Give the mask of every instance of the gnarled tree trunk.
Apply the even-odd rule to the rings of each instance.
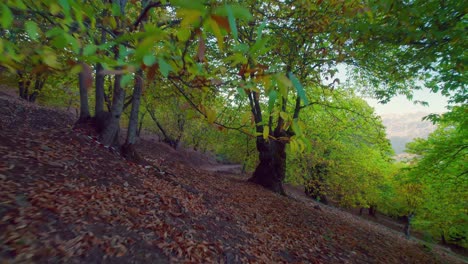
[[[259,137],[256,143],[259,154],[259,163],[249,181],[260,185],[273,191],[284,195],[285,193],[283,186],[283,181],[285,177],[286,169],[286,142],[278,140],[270,140],[268,141]]]

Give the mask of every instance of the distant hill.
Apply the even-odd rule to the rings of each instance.
[[[430,114],[426,112],[415,112],[417,113],[395,114],[387,114],[381,115],[382,119],[387,131],[387,136],[390,140],[393,148],[396,154],[400,154],[404,152],[406,143],[411,142],[414,138],[426,138],[429,134],[435,130],[436,126],[428,121],[422,121],[422,118]]]

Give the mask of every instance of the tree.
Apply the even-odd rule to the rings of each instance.
[[[40,1],[9,2],[1,5],[2,35],[13,24],[13,14],[27,11],[30,16],[24,25],[20,25],[31,39],[40,37],[48,40],[36,48],[45,64],[52,68],[64,66],[77,74],[82,64],[95,65],[96,89],[96,122],[101,125],[100,138],[105,145],[118,144],[119,123],[125,103],[125,94],[133,94],[132,118],[127,143],[133,145],[139,107],[139,84],[133,91],[128,87],[133,79],[138,84],[141,76],[151,81],[157,77],[188,101],[190,106],[210,123],[222,128],[234,129],[255,137],[259,162],[250,180],[276,192],[284,193],[282,185],[287,169],[287,145],[295,152],[311,144],[304,131],[303,110],[318,105],[329,106],[340,80],[335,77],[339,64],[349,65],[369,91],[384,102],[398,93],[410,95],[422,78],[433,91],[441,90],[445,94],[453,93],[452,102],[466,102],[466,77],[463,68],[464,41],[459,37],[464,32],[463,5],[453,0],[442,4],[436,1],[416,1],[406,2],[377,0],[369,2],[351,0],[343,1],[252,1],[226,3],[197,1],[145,1],[129,4],[125,1],[103,2],[60,1],[51,3]],[[248,107],[254,122],[251,128],[232,126],[217,121],[221,108],[213,102],[237,92]],[[5,56],[0,58],[0,63],[14,71],[25,60],[14,41],[2,38],[2,46]],[[104,75],[113,77],[112,104],[108,113],[102,111]],[[83,119],[89,116],[85,89],[81,89]],[[67,61],[56,60],[62,52],[66,55]]]
[[[466,105],[453,108],[452,112],[442,117],[436,130],[425,140],[417,140],[407,144],[407,151],[421,156],[409,173],[411,177],[420,181],[423,186],[423,203],[417,209],[414,223],[417,228],[429,230],[435,237],[440,236],[441,240],[459,244],[466,247],[468,242],[468,234],[465,228],[468,222],[466,206],[468,182],[468,137],[466,123]],[[451,119],[461,113],[460,119]]]
[[[294,183],[304,185],[308,194],[313,198],[321,201],[331,200],[347,207],[376,207],[384,179],[391,165],[391,157],[393,153],[380,119],[366,102],[359,98],[347,89],[339,88],[332,95],[333,103],[326,100],[320,104],[304,109],[302,113],[304,120],[305,127],[303,127],[304,134],[312,141],[312,147],[302,153],[289,148],[289,164],[287,172],[287,181]]]

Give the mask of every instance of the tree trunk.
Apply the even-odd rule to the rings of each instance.
[[[259,158],[260,162],[256,168],[252,176],[249,181],[260,185],[275,192],[285,195],[285,192],[283,186],[283,181],[285,177],[286,169],[286,150],[285,152],[286,142],[274,140],[267,141],[262,138],[257,138],[256,146],[259,153]]]
[[[447,241],[445,237],[444,232],[442,232],[441,235],[441,243],[444,245],[448,244],[447,243]]]
[[[134,147],[135,142],[137,133],[140,102],[141,95],[143,83],[142,75],[142,71],[138,70],[135,77],[135,86],[133,92],[131,114],[130,112],[130,117],[127,134],[126,141],[122,148],[122,152],[125,157],[130,160],[137,162],[141,161],[140,157],[137,153]]]
[[[95,74],[96,77],[95,82],[95,116],[104,111],[105,90],[104,85],[105,87],[105,75],[101,73],[103,69],[103,67],[101,63],[96,63]],[[106,41],[106,33],[104,29],[101,29],[101,37],[99,45],[100,44],[104,44]]]
[[[368,214],[373,217],[377,217],[376,215],[377,209],[375,205],[370,205]]]
[[[408,240],[410,237],[410,221],[408,216],[406,214],[404,217],[404,230],[403,230],[406,237]]]
[[[83,63],[82,64],[82,69],[80,73],[78,75],[79,82],[80,104],[80,114],[79,119],[76,123],[83,123],[87,122],[90,118],[89,106],[88,101],[88,96],[87,91],[90,85],[90,78],[92,78],[92,76],[90,76],[90,70],[89,66]]]
[[[23,73],[23,72],[18,70],[17,72],[18,78],[18,82],[19,94],[20,98],[25,99],[23,100],[28,100],[29,87],[31,83],[31,80],[26,77]]]
[[[179,142],[171,137],[165,130],[162,125],[158,120],[153,110],[147,107],[148,112],[149,112],[151,117],[163,135],[164,139],[163,137],[162,141],[172,147],[172,148],[177,149],[178,145]]]
[[[145,118],[146,112],[142,112],[141,117],[139,117],[139,125],[137,131],[137,137],[140,137],[143,126],[144,116]]]
[[[40,92],[43,88],[45,84],[46,80],[46,77],[41,75],[42,74],[37,74],[35,80],[34,89],[32,93],[28,96],[28,101],[31,102],[35,102],[36,99]]]
[[[95,116],[99,113],[104,111],[104,92],[105,76],[99,73],[103,70],[102,64],[98,63],[96,65],[96,71],[95,90],[96,88],[95,95]]]
[[[100,135],[100,140],[104,145],[109,146],[119,146],[119,134],[120,128],[119,123],[121,115],[123,110],[123,106],[125,97],[125,92],[120,85],[121,75],[116,75],[115,78],[114,84],[113,101],[110,114],[105,122],[106,124],[102,131]]]

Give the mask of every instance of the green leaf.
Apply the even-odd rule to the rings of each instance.
[[[263,30],[265,28],[266,24],[266,20],[265,19],[259,27],[258,26],[257,32],[257,36],[256,41],[257,41],[262,38]]]
[[[248,21],[252,20],[252,16],[247,8],[241,6],[235,5],[229,5],[229,7],[234,17],[235,18],[243,20]],[[216,14],[224,17],[228,16],[228,10],[225,5],[220,7],[216,8],[214,12]]]
[[[79,64],[78,64],[74,66],[70,69],[69,74],[71,75],[75,75],[80,73],[82,69],[82,66]]]
[[[121,87],[125,87],[132,81],[133,77],[131,74],[126,74],[124,75],[123,75],[120,81],[120,83]]]
[[[119,16],[121,15],[121,11],[120,6],[118,3],[112,3],[112,15],[115,16]]]
[[[69,0],[59,0],[59,4],[61,5],[64,10],[64,11],[68,13],[70,10],[70,5],[68,1]]]
[[[234,38],[236,41],[238,38],[238,33],[236,24],[234,16],[233,11],[231,8],[231,6],[227,5],[226,8],[228,16],[229,25]]]
[[[9,28],[13,21],[13,15],[10,9],[6,5],[2,5],[2,19],[1,24],[2,22],[2,27],[5,29]]]
[[[32,40],[37,40],[39,35],[38,32],[40,31],[36,23],[32,21],[27,21],[25,24],[25,29],[29,36]]]
[[[92,55],[96,52],[98,47],[96,45],[92,44],[88,44],[83,50],[83,55],[86,56]]]
[[[298,119],[294,119],[292,125],[293,130],[296,134],[296,136],[301,136],[302,134],[302,130],[297,120]]]
[[[288,75],[288,76],[292,83],[295,88],[296,89],[299,96],[307,106],[308,102],[309,103],[307,98],[306,95],[305,91],[302,85],[295,75],[291,72]]]
[[[78,54],[80,50],[80,46],[76,38],[69,34],[65,34],[64,36],[67,41],[71,46],[72,49],[75,54]]]
[[[57,35],[52,39],[51,43],[54,48],[62,49],[66,47],[68,43],[67,42],[66,38],[62,35]]]
[[[155,64],[156,62],[156,57],[152,54],[148,54],[144,56],[143,61],[146,66],[151,66]]]
[[[260,38],[262,39],[257,39],[257,40],[250,50],[250,54],[254,55],[254,54],[258,56],[263,54],[271,48],[269,47],[267,47],[268,38]]]
[[[178,39],[183,42],[187,41],[190,37],[191,36],[191,32],[190,30],[185,28],[186,29],[181,29],[177,30],[176,34]]]
[[[181,8],[188,9],[196,10],[200,11],[204,11],[205,9],[204,1],[198,0],[189,0],[191,1],[183,0],[171,0],[170,3]]]
[[[159,70],[163,76],[167,78],[168,75],[171,70],[172,72],[172,67],[163,59],[162,58],[158,58]]]
[[[278,91],[272,90],[269,94],[269,102],[268,100],[269,112],[271,112],[272,111],[277,98],[278,93],[276,92]]]
[[[10,5],[21,10],[26,10],[27,8],[25,4],[24,4],[22,0],[18,0],[14,1],[10,1],[11,4],[13,5]]]
[[[244,89],[242,88],[237,88],[237,90],[239,94],[241,97],[242,98],[246,98],[247,96],[247,95]]]
[[[63,29],[62,29],[58,27],[55,27],[49,30],[45,33],[45,36],[49,38],[52,37],[60,35],[63,35],[64,32]]]

